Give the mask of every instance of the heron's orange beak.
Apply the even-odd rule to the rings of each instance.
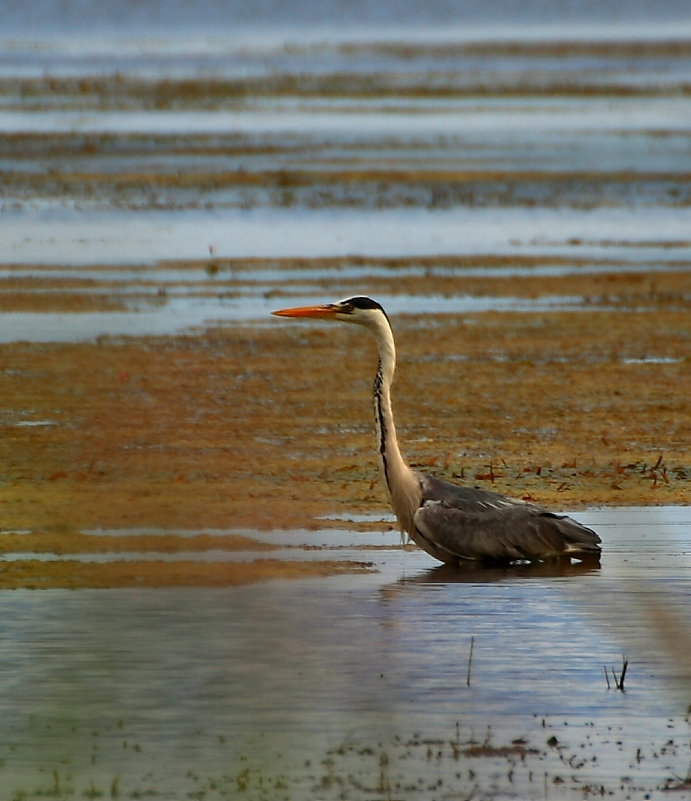
[[[331,319],[338,313],[338,307],[333,305],[322,305],[299,307],[283,309],[271,312],[272,315],[287,317],[299,317],[325,319]]]

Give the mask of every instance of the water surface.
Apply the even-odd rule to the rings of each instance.
[[[690,755],[686,715],[691,689],[689,669],[665,648],[650,617],[659,603],[682,624],[688,654],[691,547],[691,516],[687,508],[626,508],[583,512],[577,516],[600,532],[606,545],[601,568],[521,568],[509,570],[449,571],[423,553],[402,551],[393,543],[378,550],[332,550],[341,535],[296,532],[293,544],[322,542],[328,553],[369,560],[378,572],[365,576],[268,583],[233,589],[14,591],[0,595],[4,633],[0,654],[3,680],[2,751],[4,786],[31,792],[54,785],[109,792],[114,782],[123,795],[147,791],[179,799],[204,787],[209,798],[233,797],[244,782],[248,798],[263,798],[269,786],[288,798],[340,798],[365,799],[395,797],[395,784],[408,787],[406,798],[426,798],[432,781],[455,793],[494,787],[499,796],[542,792],[543,775],[563,777],[565,798],[588,785],[616,792],[625,776],[634,798],[666,796],[658,788],[687,770]],[[607,686],[602,666],[620,668],[624,653],[630,660],[623,693]],[[471,743],[494,747],[481,757],[459,753]],[[513,739],[536,751],[520,759]],[[383,545],[379,534],[361,534],[362,541]],[[470,686],[466,677],[473,640]],[[546,744],[554,736],[560,747]]]

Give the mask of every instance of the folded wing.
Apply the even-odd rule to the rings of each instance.
[[[418,538],[424,548],[427,542],[438,558],[442,555],[447,562],[470,561],[505,561],[547,559],[565,556],[584,557],[598,557],[600,539],[595,532],[568,517],[552,513],[539,506],[508,498],[488,491],[456,486],[429,476],[421,476],[422,502],[414,517]]]

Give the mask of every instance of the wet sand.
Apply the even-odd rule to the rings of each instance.
[[[267,320],[265,325],[227,325],[184,336],[100,339],[81,343],[5,343],[1,350],[0,393],[3,398],[4,481],[0,493],[4,532],[29,530],[31,537],[2,534],[0,545],[4,552],[78,552],[94,547],[85,532],[94,529],[168,529],[166,549],[190,547],[175,529],[242,531],[339,526],[323,517],[389,514],[375,465],[369,392],[376,359],[372,343],[359,330]],[[563,510],[602,505],[689,504],[688,414],[691,380],[688,357],[691,275],[687,271],[525,278],[497,275],[435,276],[428,281],[397,276],[395,267],[389,275],[368,281],[370,294],[424,290],[492,296],[565,293],[586,299],[579,310],[451,315],[396,315],[393,320],[400,352],[394,399],[402,444],[412,465],[463,484],[484,487]],[[22,280],[5,282],[5,308],[79,312],[84,298],[46,288],[26,296]],[[216,582],[220,577],[171,570],[162,564],[165,583]],[[230,536],[213,540],[216,548],[257,550],[256,541]],[[300,294],[299,279],[274,300],[278,308]],[[112,307],[108,296],[88,295],[92,312]],[[249,567],[238,564],[236,574],[224,567],[223,580],[234,584]],[[390,524],[354,521],[357,530]],[[278,576],[294,570],[275,563]],[[55,584],[68,581],[55,570]],[[260,577],[274,574],[266,564]],[[27,566],[26,583],[35,582]]]

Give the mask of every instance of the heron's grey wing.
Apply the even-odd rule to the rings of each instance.
[[[429,501],[441,501],[455,508],[468,512],[476,512],[486,509],[524,507],[542,508],[516,499],[512,499],[491,491],[470,487],[461,486],[447,482],[427,474],[418,474],[422,496],[422,503]]]
[[[422,539],[433,547],[434,551],[449,556],[445,561],[464,560],[507,560],[547,558],[565,554],[599,554],[599,538],[596,533],[567,517],[554,514],[534,505],[510,499],[492,492],[456,486],[425,475],[421,482],[423,493],[422,504],[414,516],[415,524]]]

